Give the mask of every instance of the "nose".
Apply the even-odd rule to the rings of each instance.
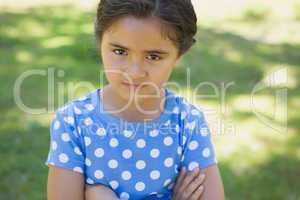
[[[146,72],[143,68],[141,63],[140,65],[140,62],[135,62],[130,65],[129,66],[125,71],[125,73],[128,77],[127,78],[135,79],[144,78],[146,76]]]

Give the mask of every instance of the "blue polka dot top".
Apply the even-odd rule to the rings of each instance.
[[[177,176],[181,168],[186,167],[189,171],[196,167],[204,168],[217,163],[210,132],[201,109],[187,102],[184,98],[165,88],[166,99],[163,112],[155,119],[144,122],[129,122],[104,111],[100,95],[102,90],[98,88],[84,96],[69,102],[57,110],[51,123],[50,136],[51,143],[46,164],[55,166],[83,174],[85,178],[86,184],[93,185],[101,184],[111,188],[120,199],[144,200],[157,199],[171,199],[173,187]]]

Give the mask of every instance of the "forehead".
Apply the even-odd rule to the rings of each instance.
[[[107,39],[111,42],[117,42],[128,47],[133,47],[131,48],[140,47],[140,48],[145,47],[152,48],[164,46],[166,48],[174,48],[175,46],[173,42],[167,36],[168,31],[161,22],[158,18],[137,18],[132,16],[128,16],[119,19],[112,24],[109,29],[105,31],[103,36],[103,40]]]

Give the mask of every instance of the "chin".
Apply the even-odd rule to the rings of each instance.
[[[146,87],[139,89],[136,91],[133,89],[128,88],[121,87],[119,89],[118,87],[119,93],[119,95],[120,93],[123,99],[131,100],[129,99],[134,99],[135,97],[141,95],[139,96],[146,95],[152,95],[152,97],[155,93],[155,91],[149,90],[150,89]]]

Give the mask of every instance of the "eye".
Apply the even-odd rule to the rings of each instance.
[[[151,54],[146,57],[146,58],[150,60],[155,60],[153,61],[161,60],[161,57],[157,55],[153,54]]]
[[[122,49],[114,49],[113,52],[117,55],[122,55],[120,56],[124,55],[127,55],[126,51]]]

